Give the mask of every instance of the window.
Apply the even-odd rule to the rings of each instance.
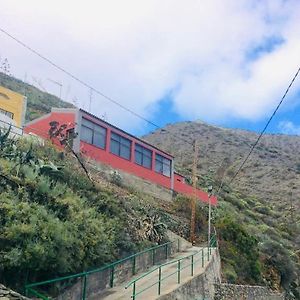
[[[168,159],[158,154],[156,154],[155,159],[155,171],[169,177],[171,176],[171,160]]]
[[[10,112],[3,109],[0,109],[0,113],[5,115],[12,119],[13,119],[14,115],[14,114]]]
[[[130,160],[131,154],[131,142],[130,140],[119,135],[113,132],[111,133],[110,152],[128,160]]]
[[[136,144],[135,147],[135,163],[145,167],[151,169],[152,165],[152,151],[138,144]]]
[[[88,120],[83,118],[82,120],[81,129],[81,140],[90,144],[92,144],[100,148],[105,149],[106,143],[106,138],[107,130],[101,126],[94,123]]]

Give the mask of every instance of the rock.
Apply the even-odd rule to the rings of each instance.
[[[1,289],[0,292],[0,296],[3,296],[9,294],[9,291],[4,289]]]
[[[7,288],[4,285],[0,284],[0,300],[29,300],[29,298],[27,298],[18,293]]]

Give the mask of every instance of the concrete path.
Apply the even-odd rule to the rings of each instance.
[[[184,284],[192,278],[191,273],[192,273],[191,258],[187,258],[180,261],[180,283],[178,283],[178,262],[174,262],[161,268],[161,274],[162,278],[160,295],[167,294],[177,288],[180,284]],[[159,271],[156,265],[149,270],[154,270],[152,273],[136,282],[136,300],[152,300],[158,298],[158,278]],[[185,251],[178,253],[172,258],[169,261],[197,253],[194,256],[194,265],[193,272],[194,276],[203,273],[203,272],[208,264],[208,253],[207,248],[192,247]],[[89,297],[88,300],[96,300],[100,299],[111,300],[127,300],[132,299],[133,286],[128,287],[128,289],[125,289],[126,283],[107,290],[103,293]],[[212,248],[210,258],[211,258],[215,251]],[[203,259],[204,267],[202,267],[202,251],[203,253]],[[140,277],[141,274],[136,275],[132,279]],[[143,293],[137,294],[143,290]]]

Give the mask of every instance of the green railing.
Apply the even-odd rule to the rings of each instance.
[[[162,282],[168,278],[172,276],[176,276],[176,283],[180,285],[182,272],[185,269],[190,268],[190,276],[194,276],[194,273],[196,266],[199,267],[204,268],[205,264],[205,260],[209,261],[212,252],[212,248],[217,248],[217,240],[215,235],[213,235],[208,246],[203,248],[200,250],[186,256],[178,258],[160,265],[152,269],[138,277],[129,282],[125,287],[126,289],[132,286],[132,294],[131,298],[134,300],[140,295],[151,288],[157,285],[157,295],[160,295],[162,290]],[[142,289],[137,292],[137,283],[151,274],[157,271],[157,280],[151,283]],[[174,264],[176,270],[171,272],[163,275],[164,267]]]
[[[125,263],[131,263],[130,270],[131,276],[135,275],[137,271],[137,259],[141,256],[145,254],[149,253],[150,257],[150,266],[153,265],[163,258],[167,260],[171,252],[172,244],[175,244],[174,248],[179,252],[179,240],[175,240],[159,245],[149,248],[103,267],[96,269],[76,274],[53,279],[36,283],[28,284],[25,286],[25,290],[26,296],[31,296],[31,295],[44,300],[50,300],[49,296],[46,296],[45,293],[40,290],[42,286],[45,287],[55,283],[56,284],[60,283],[60,287],[64,286],[70,286],[76,284],[80,278],[81,280],[81,292],[80,299],[85,300],[87,299],[87,295],[88,281],[89,276],[93,274],[98,273],[108,272],[109,276],[109,287],[114,287],[116,268]],[[99,275],[99,284],[103,286],[103,280]],[[162,251],[160,257],[158,257],[158,251]],[[62,283],[67,281],[67,284],[63,285]],[[48,295],[50,289],[48,287]]]

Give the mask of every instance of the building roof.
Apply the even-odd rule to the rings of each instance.
[[[79,111],[90,116],[111,127],[125,134],[130,137],[134,138],[142,143],[147,145],[160,152],[172,158],[174,158],[174,156],[167,152],[163,150],[162,150],[146,141],[129,133],[110,123],[100,118],[95,115],[84,110],[80,108],[53,108],[52,107],[51,112],[58,112],[56,113],[63,112],[72,112],[76,113],[76,111]],[[50,115],[50,113],[49,113],[45,115],[44,115],[25,124],[25,126],[27,126],[35,123],[40,120],[44,119],[45,117]]]

